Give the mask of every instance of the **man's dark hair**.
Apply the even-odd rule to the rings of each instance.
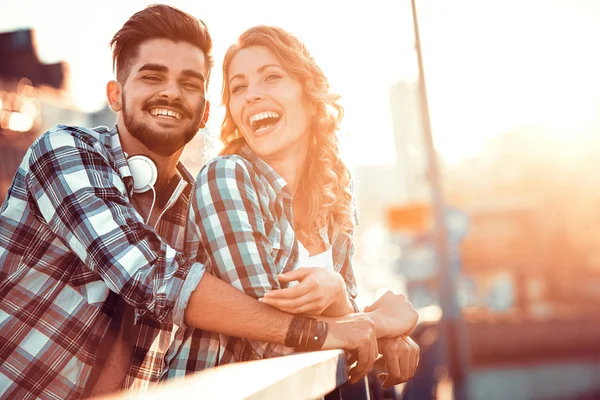
[[[201,20],[172,6],[158,4],[149,6],[133,15],[114,36],[110,42],[113,54],[113,69],[116,73],[117,81],[124,83],[128,76],[132,64],[138,55],[139,46],[147,40],[164,38],[177,42],[186,42],[202,50],[209,68],[207,79],[207,85],[213,63],[212,54],[212,40],[205,23]]]

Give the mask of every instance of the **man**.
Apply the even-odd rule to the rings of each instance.
[[[106,393],[123,388],[142,391],[162,377],[171,357],[176,333],[187,326],[257,340],[284,343],[303,349],[300,339],[309,333],[293,316],[264,305],[205,272],[205,264],[190,261],[183,256],[183,237],[192,180],[178,161],[185,145],[207,121],[209,105],[205,98],[211,65],[211,38],[204,23],[173,7],[155,4],[133,15],[111,40],[116,79],[107,84],[107,97],[111,108],[118,114],[114,129],[58,126],[37,139],[24,157],[0,212],[0,398],[75,398]],[[377,353],[374,324],[367,316],[341,323],[318,324],[318,348],[344,348],[359,354],[359,374],[363,375],[371,368]]]

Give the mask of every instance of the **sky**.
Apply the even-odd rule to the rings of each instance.
[[[455,162],[476,152],[489,138],[520,126],[539,124],[551,126],[557,134],[571,135],[597,127],[600,110],[600,2],[596,0],[417,0],[417,4],[432,126],[436,148],[447,161]],[[417,73],[410,0],[302,0],[212,0],[163,1],[205,20],[213,36],[215,64],[208,95],[213,105],[208,129],[216,135],[222,116],[220,105],[221,76],[220,65],[226,49],[245,29],[258,24],[278,25],[294,33],[303,41],[328,76],[333,87],[340,94],[346,111],[343,125],[344,139],[354,165],[393,163],[395,157],[389,93],[389,86],[398,80],[415,81]],[[91,111],[99,109],[104,103],[105,83],[113,77],[108,42],[131,14],[151,3],[138,0],[90,2],[65,0],[46,2],[31,0],[0,0],[0,32],[27,27],[35,29],[38,54],[43,62],[67,61],[70,65],[72,98],[80,108]]]

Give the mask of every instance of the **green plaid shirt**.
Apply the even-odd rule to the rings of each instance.
[[[293,219],[292,204],[293,196],[284,179],[272,168],[245,146],[238,155],[228,155],[215,158],[205,165],[198,175],[194,194],[192,195],[185,248],[186,253],[193,259],[197,256],[203,260],[205,248],[212,260],[206,270],[258,300],[268,291],[282,287],[276,275],[296,269],[298,258],[298,244],[292,223]],[[176,341],[180,347],[164,378],[174,377],[222,364],[277,356],[292,353],[292,349],[285,346],[230,337],[200,330],[187,329],[179,332]],[[332,245],[334,269],[344,277],[350,299],[354,302],[357,288],[351,262],[354,249],[351,235],[333,226],[322,231]]]

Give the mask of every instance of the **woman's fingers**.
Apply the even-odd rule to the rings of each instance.
[[[264,297],[268,298],[283,299],[292,299],[300,297],[310,292],[312,289],[311,285],[306,282],[301,282],[297,285],[289,288],[272,290],[266,293]]]
[[[284,282],[299,281],[303,280],[306,276],[313,272],[314,268],[312,267],[302,267],[291,271],[284,274],[278,274],[277,276],[279,280]]]
[[[263,297],[260,301],[264,303],[289,313],[299,314],[300,313],[310,313],[311,311],[320,310],[321,305],[318,301],[318,296],[309,292],[309,293],[297,298],[291,299],[268,296]]]

